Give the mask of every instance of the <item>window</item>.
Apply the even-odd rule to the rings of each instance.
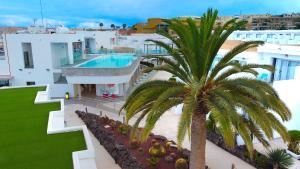
[[[256,34],[256,38],[260,39],[262,36],[262,34]]]
[[[27,87],[28,86],[35,85],[35,82],[33,81],[28,81],[30,82],[26,82]]]
[[[294,61],[282,59],[276,59],[278,58],[274,59],[274,63],[273,63],[275,67],[275,71],[273,79],[276,81],[277,80],[287,80],[294,79],[295,70],[297,66],[300,66],[300,62],[298,61]]]
[[[33,60],[32,51],[31,43],[22,43],[23,56],[24,60],[24,68],[34,68]]]
[[[3,46],[3,44],[4,43],[0,42],[0,60],[5,60],[5,54]]]
[[[0,80],[0,87],[7,86],[9,86],[9,80]]]

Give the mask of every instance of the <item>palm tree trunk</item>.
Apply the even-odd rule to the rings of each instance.
[[[205,156],[206,136],[206,113],[202,113],[196,112],[198,113],[194,113],[192,120],[191,133],[191,149],[189,169],[205,169]]]

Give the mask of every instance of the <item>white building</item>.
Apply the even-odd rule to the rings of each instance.
[[[234,40],[240,40],[244,41],[255,40],[260,40],[264,41],[268,43],[279,44],[300,44],[300,30],[264,30],[256,31],[250,30],[252,31],[236,31],[231,34],[229,38],[229,39]]]
[[[9,81],[9,85],[16,86],[33,85],[50,84],[50,93],[51,97],[63,97],[67,91],[72,96],[81,96],[82,93],[88,94],[93,93],[101,96],[100,88],[106,88],[108,84],[111,91],[112,89],[115,96],[123,96],[132,83],[137,73],[139,65],[139,59],[137,59],[128,66],[120,68],[83,68],[76,66],[85,61],[99,56],[99,54],[95,55],[90,55],[86,48],[92,48],[95,53],[102,48],[113,49],[116,43],[113,39],[116,39],[116,32],[111,31],[107,32],[82,32],[74,33],[32,34],[28,33],[18,34],[8,34],[4,35],[4,44],[5,56],[0,57],[0,79],[3,84]]]
[[[80,31],[72,33],[65,32],[49,34],[45,33],[41,34],[24,33],[20,34],[5,34],[2,38],[3,40],[1,49],[5,51],[5,55],[0,55],[0,85],[8,83],[13,86],[50,84],[51,91],[50,93],[51,97],[63,97],[66,92],[69,92],[71,96],[79,96],[83,95],[102,96],[107,93],[119,96],[124,96],[129,88],[130,89],[139,76],[140,59],[136,58],[127,65],[122,67],[82,67],[82,64],[88,65],[92,62],[96,62],[103,50],[109,51],[117,47],[122,47],[133,48],[136,53],[164,53],[163,49],[159,48],[151,43],[144,41],[148,39],[154,39],[170,43],[168,40],[156,34],[137,34],[122,36],[115,31]],[[265,45],[238,55],[235,59],[239,60],[242,63],[254,63],[275,65],[276,69],[275,73],[263,72],[261,69],[258,78],[270,82],[288,80],[295,80],[296,67],[300,65],[300,45],[274,44],[265,43]],[[237,35],[240,34],[240,40],[255,40],[251,38],[257,35],[262,34],[261,37],[268,37],[269,34],[274,34],[280,38],[281,34],[292,36],[294,41],[298,39],[299,30],[290,30],[286,31],[238,31],[233,33],[230,38],[233,39],[238,39]],[[231,48],[241,42],[238,41],[229,41],[227,46],[223,47],[218,54],[219,59]],[[246,34],[251,34],[250,37]]]

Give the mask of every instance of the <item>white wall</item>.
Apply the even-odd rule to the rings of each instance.
[[[299,124],[300,116],[300,95],[298,91],[299,91],[300,81],[300,79],[296,80],[291,80],[275,81],[273,85],[274,89],[275,88],[283,102],[285,102],[287,106],[290,110],[292,113],[292,119],[284,124],[286,126],[288,130],[300,130],[300,122]]]
[[[72,52],[72,43],[79,41],[84,41],[84,37],[82,35],[72,34],[7,34],[7,51],[8,49],[10,59],[12,75],[14,77],[11,81],[13,86],[26,85],[26,82],[31,81],[35,81],[37,85],[42,84],[53,84],[53,72],[55,71],[53,68],[53,64],[51,48],[51,43],[68,43],[68,52],[71,58],[73,57]],[[24,64],[23,53],[21,44],[25,42],[30,44],[31,42],[34,67],[33,69],[25,69]]]
[[[114,38],[116,39],[116,31],[77,31],[76,34],[82,35],[87,38],[94,38],[95,40],[96,49],[100,49],[102,45],[103,47],[104,48],[113,49],[115,45],[111,44],[111,39]]]
[[[118,39],[118,46],[125,47],[130,47],[132,48],[139,49],[143,50],[144,48],[144,44],[148,42],[144,42],[149,39],[162,41],[168,43],[170,43],[170,41],[163,37],[157,34],[131,34],[133,35],[121,36]]]
[[[8,63],[7,58],[3,60],[0,60],[0,75],[9,75],[9,67]]]
[[[65,97],[65,93],[68,92],[69,92],[71,97],[74,97],[74,88],[72,84],[51,84],[53,85],[49,85],[49,90],[50,96],[51,98],[58,97]]]

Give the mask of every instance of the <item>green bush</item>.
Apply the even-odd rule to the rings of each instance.
[[[121,134],[126,135],[127,135],[129,131],[129,127],[130,126],[126,125],[123,124],[119,126],[118,130]]]
[[[267,153],[267,159],[269,164],[273,166],[274,169],[287,169],[291,166],[293,165],[293,158],[282,149],[274,149],[276,150],[272,150]]]
[[[261,154],[256,151],[254,151],[253,156],[253,160],[254,160],[256,165],[261,168],[269,168],[270,165],[268,163],[268,159],[265,155]]]
[[[188,165],[187,160],[186,160],[182,158],[178,158],[180,159],[176,160],[175,167],[175,169],[188,169]]]
[[[289,150],[295,153],[296,154],[300,154],[300,131],[296,130],[292,130],[288,131],[290,138],[290,140],[288,146],[288,150]]]

